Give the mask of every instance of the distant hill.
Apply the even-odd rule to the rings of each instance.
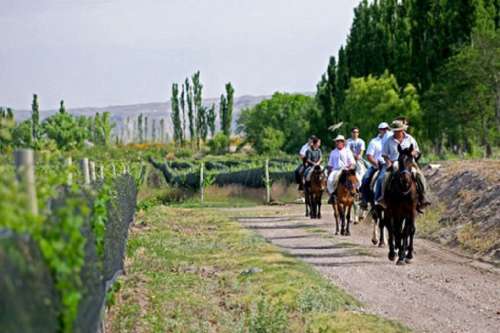
[[[67,108],[67,111],[74,115],[84,115],[89,116],[97,113],[110,112],[112,121],[116,122],[118,130],[122,125],[123,121],[128,117],[133,118],[138,117],[141,113],[151,119],[156,119],[165,118],[167,130],[170,136],[172,130],[171,117],[171,106],[170,102],[164,102],[124,105],[100,107]],[[245,95],[247,96],[235,97],[232,129],[235,129],[237,120],[241,111],[245,108],[251,107],[266,99],[271,96],[255,96]],[[31,110],[15,110],[15,117],[17,121],[22,121],[31,117]],[[217,112],[218,110],[219,99],[203,99],[203,104],[206,106],[216,105]],[[41,120],[57,112],[57,110],[54,109],[50,110],[41,110]],[[219,121],[217,119],[217,126]]]

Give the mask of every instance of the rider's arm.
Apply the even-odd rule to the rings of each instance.
[[[369,154],[367,154],[367,159],[370,163],[371,164],[375,167],[378,168],[378,162],[374,157],[373,155]]]

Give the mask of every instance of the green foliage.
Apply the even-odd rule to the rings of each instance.
[[[228,133],[228,129],[226,128],[227,120],[227,100],[225,95],[221,93],[219,104],[219,115],[221,131],[222,131],[224,135],[229,136]]]
[[[110,120],[110,112],[105,112],[101,114],[98,113],[92,118],[89,119],[93,122],[93,142],[98,145],[109,146],[111,139],[111,131],[114,126]]]
[[[87,121],[83,118],[77,118],[66,112],[60,112],[44,120],[42,124],[42,131],[49,139],[54,140],[58,148],[64,150],[68,150],[81,148],[85,140],[90,138]]]
[[[229,81],[225,86],[226,91],[226,95],[223,112],[224,111],[222,127],[221,128],[224,134],[228,137],[230,137],[231,133],[232,116],[233,112],[234,96],[234,89]]]
[[[250,109],[243,110],[238,121],[238,130],[245,133],[247,139],[259,153],[272,152],[279,150],[294,154],[304,143],[307,137],[313,129],[310,126],[310,119],[317,116],[317,110],[314,98],[298,94],[275,93],[271,99],[265,100],[254,107]]]
[[[218,132],[208,143],[208,145],[212,154],[217,154],[215,155],[223,154],[227,152],[227,148],[229,145],[229,139],[226,135],[221,132]]]
[[[105,234],[106,224],[108,220],[108,206],[113,196],[113,194],[111,186],[105,182],[104,182],[94,199],[92,209],[92,213],[90,223],[95,236],[96,242],[96,247],[97,253],[102,259],[104,255],[104,238]]]
[[[274,305],[266,297],[261,297],[252,311],[247,321],[247,325],[249,332],[262,333],[280,333],[285,331],[288,326],[288,319],[287,312],[283,305],[279,304]]]
[[[386,72],[380,77],[374,77],[370,75],[365,78],[353,78],[349,88],[346,92],[346,100],[341,114],[341,118],[346,124],[347,131],[354,126],[359,126],[361,133],[376,135],[375,131],[380,122],[394,119],[399,116],[405,116],[410,119],[412,126],[417,129],[421,129],[421,113],[416,90],[412,85],[407,85],[401,94],[395,76]]]
[[[31,121],[32,129],[31,127],[32,133],[31,132],[32,137],[32,140],[35,144],[41,135],[40,130],[40,117],[39,106],[38,97],[35,93],[33,96],[32,109],[32,116]]]
[[[190,84],[189,77],[185,79],[186,98],[188,109],[189,130],[190,134],[190,140],[192,140],[196,137],[195,128],[195,122],[193,104],[193,89],[191,85]]]
[[[215,104],[211,104],[213,105],[208,109],[206,118],[208,127],[209,128],[211,137],[214,137],[216,128],[216,119]]]
[[[18,123],[12,131],[12,144],[14,147],[25,148],[31,147],[32,141],[32,129],[31,120],[25,120],[24,122]]]
[[[182,143],[183,139],[182,128],[180,114],[179,106],[178,91],[178,84],[174,83],[172,85],[171,108],[171,115],[174,133],[173,136],[175,143],[178,144]],[[183,95],[181,101],[184,108]]]
[[[427,136],[433,142],[437,154],[443,155],[445,148],[453,149],[455,153],[462,152],[472,153],[474,143],[483,145],[487,157],[492,156],[492,145],[499,145],[500,139],[500,101],[499,96],[500,86],[498,75],[500,68],[500,33],[477,32],[473,34],[474,44],[464,48],[456,55],[449,60],[439,73],[438,80],[424,96],[424,118],[427,128]]]
[[[11,108],[4,109],[0,107],[0,152],[5,152],[7,148],[11,145],[13,139],[12,134],[15,123],[13,112]]]

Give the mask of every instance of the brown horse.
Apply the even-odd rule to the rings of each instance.
[[[306,217],[309,210],[309,215],[311,219],[321,219],[321,206],[322,196],[324,191],[326,187],[326,176],[324,172],[320,166],[315,166],[311,173],[311,181],[306,183],[304,189],[306,208]]]
[[[356,176],[355,170],[342,170],[335,193],[335,202],[332,204],[336,223],[336,229],[335,234],[339,235],[339,218],[341,223],[340,235],[350,236],[350,222],[351,210],[358,193],[358,180]]]
[[[416,167],[416,161],[412,154],[414,148],[412,144],[409,148],[403,149],[398,145],[399,154],[397,170],[394,170],[384,196],[387,207],[385,211],[385,224],[389,231],[389,252],[388,257],[392,262],[396,256],[395,249],[398,249],[398,256],[397,265],[403,265],[406,263],[410,263],[413,258],[413,242],[416,229],[415,222],[417,211],[418,196],[416,180],[412,172],[412,168]]]

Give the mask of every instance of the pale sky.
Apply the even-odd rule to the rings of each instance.
[[[39,95],[42,109],[57,108],[59,99],[64,99],[68,107],[101,106],[165,101],[170,98],[171,83],[181,81],[199,68],[204,86],[204,97],[216,97],[220,95],[226,82],[232,81],[237,96],[270,94],[276,91],[299,92],[313,91],[331,56],[344,44],[358,0],[0,0],[0,105],[29,110],[33,92]]]

